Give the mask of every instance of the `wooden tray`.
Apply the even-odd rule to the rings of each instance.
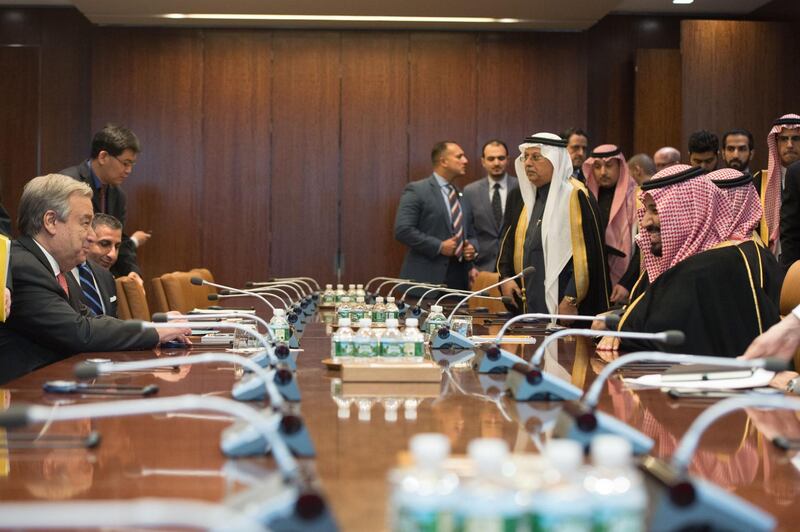
[[[343,382],[386,382],[437,383],[441,381],[442,375],[440,367],[429,361],[413,363],[381,363],[377,362],[369,363],[341,363],[341,378]]]

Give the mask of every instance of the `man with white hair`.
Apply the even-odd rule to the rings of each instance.
[[[566,148],[566,141],[551,133],[536,133],[519,146],[520,155],[516,162],[516,169],[519,181],[519,192],[509,196],[507,201],[505,229],[498,262],[498,270],[502,278],[509,278],[532,265],[535,269],[534,273],[525,277],[524,282],[508,282],[501,286],[504,295],[515,298],[520,312],[535,312],[569,314],[592,314],[604,311],[609,307],[608,299],[609,281],[604,246],[604,228],[601,223],[597,203],[583,184],[571,177],[573,169],[571,160]]]
[[[93,217],[92,190],[88,185],[61,174],[52,174],[35,178],[26,184],[19,205],[18,227],[21,235],[11,246],[10,269],[13,276],[13,298],[10,318],[0,325],[0,383],[11,380],[37,368],[80,352],[109,351],[153,348],[161,341],[183,338],[189,331],[182,329],[141,330],[117,319],[106,316],[93,316],[81,301],[81,289],[69,271],[86,260],[90,241],[94,236],[91,225]]]

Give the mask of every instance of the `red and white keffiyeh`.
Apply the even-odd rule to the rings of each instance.
[[[741,181],[746,175],[741,172],[731,168],[725,168],[708,173],[706,177],[719,186],[723,195],[727,197],[731,207],[731,217],[729,221],[730,234],[727,239],[740,241],[750,239],[753,233],[758,227],[763,215],[763,210],[756,190],[749,177],[739,185],[731,186],[725,186],[725,182]]]
[[[625,257],[609,255],[608,259],[611,281],[612,285],[617,284],[627,269],[632,255],[633,229],[636,213],[636,183],[631,177],[625,157],[616,145],[606,144],[595,147],[590,156],[583,164],[583,172],[586,178],[586,184],[595,196],[599,197],[599,184],[593,170],[594,163],[598,160],[605,162],[611,159],[618,159],[620,167],[619,178],[616,185],[609,216],[608,224],[605,234],[605,241],[606,245],[623,252]]]
[[[767,137],[768,153],[768,161],[767,176],[762,175],[762,191],[764,186],[763,182],[766,178],[766,190],[762,198],[764,215],[767,224],[769,239],[768,246],[775,251],[779,238],[779,231],[782,183],[781,162],[777,145],[777,137],[783,128],[794,129],[800,128],[800,115],[794,114],[787,114],[780,117],[779,121],[790,119],[798,120],[798,124],[774,124]]]
[[[703,175],[698,175],[673,184],[658,187],[658,181],[693,169],[687,165],[675,165],[662,170],[654,175],[649,185],[655,187],[642,190],[640,197],[644,203],[644,197],[647,193],[653,198],[659,216],[662,247],[662,255],[658,257],[652,254],[649,232],[642,228],[636,238],[639,245],[649,280],[652,283],[663,273],[687,258],[707,250],[728,239],[729,222],[732,217],[730,204],[717,186]],[[646,210],[643,205],[636,211],[640,227]]]

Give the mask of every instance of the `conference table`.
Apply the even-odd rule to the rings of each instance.
[[[317,315],[302,337],[297,376],[302,398],[298,406],[316,448],[316,457],[299,459],[312,469],[342,531],[373,531],[387,529],[388,471],[397,465],[414,433],[439,432],[449,436],[454,454],[465,454],[468,442],[477,437],[504,438],[514,453],[537,453],[549,437],[549,428],[560,404],[553,402],[516,402],[504,394],[505,378],[501,375],[482,375],[456,364],[444,371],[442,382],[410,384],[340,382],[338,373],[321,362],[330,355],[330,327]],[[232,422],[227,416],[198,411],[59,422],[12,430],[16,432],[81,435],[99,431],[101,443],[92,449],[0,449],[0,501],[124,500],[145,497],[191,499],[218,502],[246,487],[237,471],[270,473],[276,466],[270,457],[228,459],[219,451],[220,432]],[[741,411],[723,419],[704,434],[690,472],[723,487],[776,516],[779,530],[794,530],[800,514],[796,501],[800,486],[800,458],[771,444],[772,436],[800,437],[800,422],[793,412]],[[692,420],[714,401],[690,398],[672,399],[658,389],[633,389],[619,378],[653,371],[641,365],[617,375],[607,383],[598,408],[626,422],[656,440],[653,455],[668,459]],[[32,403],[53,406],[111,400],[115,398],[43,392],[45,381],[72,378],[75,364],[95,356],[125,361],[220,350],[195,345],[192,349],[78,354],[6,384],[2,389],[2,404]],[[105,375],[94,382],[133,385],[158,384],[158,397],[199,394],[228,397],[241,369],[228,364],[210,364]],[[566,337],[548,352],[547,367],[585,390],[604,366],[590,339]],[[508,345],[508,349],[529,357],[534,346]],[[493,333],[497,326],[482,327],[478,319],[475,329]],[[533,334],[541,339],[542,329]]]

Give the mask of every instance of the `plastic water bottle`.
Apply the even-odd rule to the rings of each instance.
[[[366,306],[365,302],[364,297],[357,297],[356,302],[351,308],[350,312],[350,316],[351,320],[355,323],[360,322],[361,319],[366,317],[369,318],[371,317],[366,314]]]
[[[325,289],[322,296],[322,305],[328,307],[334,307],[336,300],[336,295],[333,289],[332,284],[326,284]]]
[[[386,319],[394,318],[399,320],[399,310],[395,302],[395,298],[392,296],[388,296],[386,299]]]
[[[385,327],[387,318],[386,313],[386,307],[384,303],[384,298],[379,296],[376,299],[375,303],[372,308],[372,317],[373,327]]]
[[[355,301],[356,295],[356,289],[355,284],[348,284],[347,296],[351,298],[351,301]]]
[[[555,439],[550,441],[545,449],[545,456],[550,465],[549,471],[545,476],[543,489],[533,499],[529,508],[531,528],[537,532],[552,532],[568,530],[572,532],[592,532],[592,509],[582,482],[583,456],[583,446],[573,440]]]
[[[283,342],[288,342],[291,335],[289,324],[286,318],[286,313],[284,309],[277,308],[274,312],[272,317],[269,323],[276,341]]]
[[[332,337],[332,351],[331,356],[334,361],[341,362],[348,361],[352,359],[354,351],[354,346],[353,342],[354,336],[354,331],[350,328],[351,322],[349,318],[341,318],[339,321],[339,327]]]
[[[351,315],[350,298],[345,295],[341,300],[337,307],[337,324],[342,318],[346,318],[351,319]]]
[[[508,446],[504,440],[489,438],[472,440],[468,447],[469,458],[476,472],[475,478],[465,483],[458,495],[459,502],[456,519],[458,529],[467,532],[500,531],[529,532],[526,508],[520,504],[511,477],[514,465],[510,462]]]
[[[353,340],[354,346],[354,357],[361,359],[367,359],[379,356],[379,346],[376,337],[372,334],[371,327],[371,320],[368,318],[362,318],[359,323],[359,330],[355,335]]]
[[[387,361],[400,361],[404,355],[404,339],[403,334],[398,330],[398,319],[389,319],[386,323],[386,328],[381,337],[380,342],[381,347],[380,352],[381,356]]]
[[[438,305],[432,305],[430,313],[425,323],[425,330],[427,334],[426,341],[428,340],[433,336],[437,334],[439,329],[447,324],[448,322],[442,311],[442,306]]]
[[[412,468],[391,470],[389,474],[391,488],[389,517],[390,521],[389,528],[395,532],[426,531],[454,531],[453,512],[459,480],[456,474],[446,471],[443,466],[450,453],[450,443],[447,437],[441,434],[423,433],[411,437],[410,448],[414,463]]]
[[[356,287],[356,297],[359,297],[366,298],[366,293],[364,289],[364,285],[362,284],[357,284]]]
[[[407,318],[405,323],[406,327],[403,335],[404,343],[404,356],[407,361],[422,361],[424,357],[425,341],[424,336],[418,328],[418,320],[415,318]]]
[[[337,303],[342,301],[342,299],[346,294],[345,290],[344,292],[343,284],[337,284],[337,288],[335,293],[336,297],[336,301]]]
[[[623,438],[613,435],[598,435],[592,440],[591,447],[592,466],[584,478],[584,487],[591,497],[593,512],[593,532],[639,532],[645,530],[645,517],[647,498],[641,475],[632,465],[633,450],[630,443]]]

